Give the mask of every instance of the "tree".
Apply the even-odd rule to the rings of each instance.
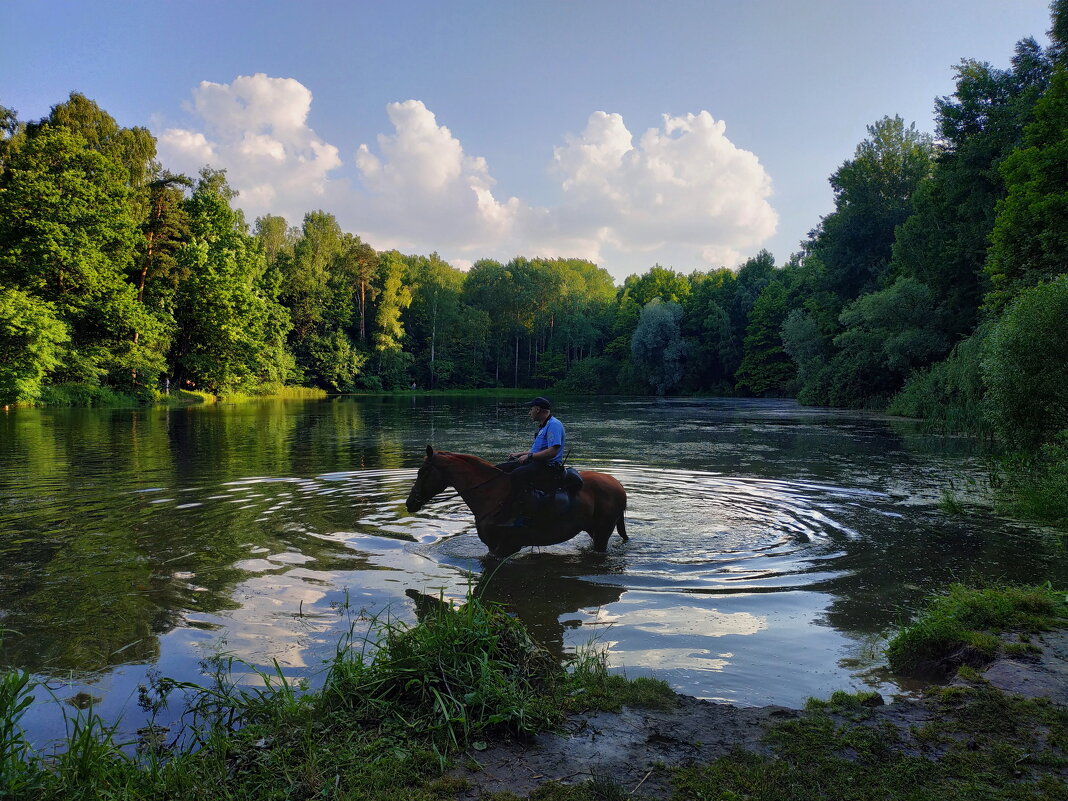
[[[188,277],[178,288],[175,315],[178,331],[170,357],[180,386],[188,380],[200,388],[225,394],[236,391],[252,392],[284,383],[293,369],[293,359],[284,346],[290,323],[286,311],[272,297],[263,253],[257,241],[249,235],[242,215],[229,204],[235,194],[226,183],[224,172],[204,169],[186,206],[191,228],[191,241],[180,248],[176,257]]]
[[[403,351],[402,344],[405,332],[401,318],[402,311],[412,303],[411,290],[402,283],[405,270],[403,259],[396,250],[381,254],[379,267],[381,284],[375,320],[374,348],[377,355],[379,377],[386,389],[407,385],[406,369],[411,356]]]
[[[862,294],[879,288],[888,275],[895,230],[910,214],[912,195],[931,170],[933,146],[929,136],[917,131],[913,123],[906,127],[901,117],[886,117],[867,128],[869,137],[859,144],[853,158],[845,162],[830,178],[835,200],[835,210],[821,221],[819,228],[811,236],[808,252],[818,257],[823,265],[824,287],[839,299],[839,307]]]
[[[38,398],[44,378],[61,364],[62,347],[68,340],[67,327],[57,317],[51,304],[15,289],[0,289],[0,403],[32,402]]]
[[[343,233],[334,215],[320,210],[305,215],[301,231],[301,237],[294,245],[294,257],[284,281],[282,299],[289,310],[293,321],[293,333],[297,347],[304,338],[319,330],[328,311],[330,270],[341,254]]]
[[[1027,128],[1024,147],[1016,151],[1006,159],[1001,169],[1008,191],[1006,198],[999,204],[986,266],[992,289],[986,300],[987,306],[994,312],[1000,311],[1022,290],[1058,276],[1068,270],[1068,65],[1058,65],[1049,87],[1035,108],[1035,121]]]
[[[458,320],[463,274],[446,263],[435,252],[428,257],[406,257],[409,269],[407,282],[411,287],[412,301],[405,316],[409,343],[416,361],[424,364],[426,385],[432,389],[438,385],[443,370],[450,371],[449,355],[454,323]],[[439,364],[439,356],[445,355],[445,364]]]
[[[892,272],[896,275],[916,278],[929,286],[938,300],[936,312],[940,328],[952,341],[973,331],[978,321],[978,311],[989,284],[983,269],[995,216],[995,206],[1007,191],[998,166],[1022,142],[1025,127],[1033,118],[1034,105],[1049,82],[1051,63],[1033,38],[1018,42],[1010,70],[1001,70],[981,62],[966,60],[957,66],[956,93],[937,101],[937,126],[943,144],[930,179],[921,184],[913,198],[913,213],[899,228],[893,248]]]
[[[63,128],[45,126],[32,136],[22,135],[11,146],[0,183],[0,266],[10,285],[53,305],[56,316],[70,327],[70,346],[56,375],[65,380],[97,382],[102,379],[127,385],[135,371],[142,382],[151,382],[162,366],[163,323],[137,302],[136,290],[128,279],[138,239],[137,220],[132,216],[127,172],[111,158],[88,147],[83,138]],[[143,341],[134,342],[138,331]]]
[[[679,321],[682,315],[682,308],[675,302],[665,302],[655,298],[642,308],[640,318],[631,340],[632,357],[636,368],[658,395],[662,395],[678,384],[682,377],[686,348],[679,329]]]
[[[1052,281],[1022,290],[994,327],[982,366],[987,391],[985,401],[988,412],[998,433],[1011,446],[1032,449],[1052,440],[1058,432],[1068,428],[1068,339],[1064,335],[1064,322],[1068,317],[1068,275],[1062,275]]]
[[[796,375],[796,367],[785,350],[780,332],[788,312],[786,291],[781,283],[773,282],[766,286],[754,304],[750,314],[744,345],[744,356],[737,374],[737,388],[755,395],[781,394]]]
[[[833,341],[838,349],[830,364],[829,400],[836,406],[881,406],[902,387],[909,374],[915,369],[929,364],[948,350],[946,339],[937,328],[934,315],[935,299],[929,287],[913,279],[903,278],[884,290],[862,296],[843,310],[840,320],[845,330]]]

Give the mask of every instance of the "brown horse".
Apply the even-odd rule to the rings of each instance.
[[[614,528],[626,540],[624,517],[626,506],[626,490],[613,476],[586,470],[580,473],[583,483],[574,512],[547,525],[535,521],[530,526],[518,527],[503,524],[504,509],[512,494],[512,476],[477,456],[433,450],[428,444],[425,458],[406,502],[406,508],[411,513],[417,512],[426,502],[449,486],[454,487],[474,514],[478,536],[494,556],[508,556],[527,546],[558,544],[570,539],[583,530],[591,534],[594,550],[604,552]]]

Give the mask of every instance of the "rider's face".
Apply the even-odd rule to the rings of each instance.
[[[528,413],[531,420],[534,421],[538,421],[541,411],[540,407],[536,406],[531,406]]]

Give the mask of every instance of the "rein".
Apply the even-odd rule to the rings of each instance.
[[[503,471],[497,470],[494,466],[495,474],[484,480],[478,483],[461,490],[453,483],[453,487],[461,497],[467,502],[466,494],[509,475]],[[508,499],[506,497],[492,509],[480,517],[476,517],[476,525],[499,512],[504,506]]]

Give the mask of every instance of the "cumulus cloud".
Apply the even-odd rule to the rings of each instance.
[[[636,145],[620,114],[592,113],[582,136],[566,136],[564,145],[554,150],[554,165],[563,182],[564,202],[551,216],[557,230],[576,236],[595,231],[599,241],[621,253],[650,253],[663,250],[689,256],[686,266],[730,264],[738,261],[746,250],[754,249],[774,233],[778,218],[769,201],[772,182],[755,155],[734,145],[726,136],[726,124],[705,111],[679,117],[663,115],[663,128],[646,130]]]
[[[370,235],[398,247],[414,247],[421,243],[433,243],[421,249],[451,250],[477,255],[497,250],[503,242],[511,238],[521,203],[514,197],[501,202],[493,194],[494,181],[484,158],[468,156],[447,126],[439,125],[434,114],[420,101],[410,100],[387,105],[387,114],[394,129],[393,134],[380,134],[376,140],[381,157],[374,154],[368,145],[362,143],[356,152],[355,160],[364,184],[374,198],[364,211],[363,224],[374,231]]]
[[[654,261],[681,269],[734,264],[754,251],[775,232],[777,216],[770,204],[771,180],[754,154],[734,145],[726,136],[726,125],[707,112],[663,117],[663,124],[635,138],[618,113],[594,112],[580,135],[567,135],[552,152],[551,173],[559,182],[561,202],[548,207],[533,207],[514,197],[498,198],[486,159],[466,153],[460,140],[418,99],[388,104],[385,110],[393,130],[353,149],[350,165],[342,165],[341,149],[321,139],[308,124],[313,93],[296,80],[258,75],[237,77],[231,84],[201,82],[188,109],[200,122],[192,127],[166,129],[160,139],[160,151],[168,165],[194,174],[204,164],[227,169],[230,182],[240,193],[237,202],[252,216],[270,212],[298,221],[308,209],[322,208],[335,213],[344,227],[357,232],[378,249],[394,247],[410,252],[438,252],[458,265],[483,257],[506,259],[514,255],[583,257],[601,263],[618,276],[647,269]],[[352,186],[345,178],[346,168],[361,186]]]
[[[229,182],[240,193],[238,202],[249,214],[256,215],[278,210],[281,204],[291,215],[294,209],[315,208],[323,204],[322,197],[329,183],[328,173],[342,165],[338,148],[323,141],[307,123],[313,94],[297,80],[285,78],[274,78],[261,73],[251,76],[238,76],[230,85],[203,81],[193,92],[193,100],[188,109],[203,123],[203,131],[169,127],[159,138],[160,150],[167,162],[193,175],[204,165],[227,169]]]

